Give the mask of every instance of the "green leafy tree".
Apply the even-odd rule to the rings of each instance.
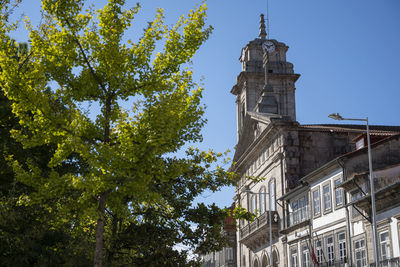
[[[81,248],[88,244],[88,239],[82,238],[86,235],[81,232],[74,236],[78,229],[71,231],[71,221],[55,227],[52,221],[57,219],[56,211],[51,213],[49,209],[56,210],[61,201],[54,199],[47,199],[46,203],[27,205],[21,204],[23,197],[34,192],[33,188],[17,180],[12,169],[8,164],[7,160],[12,154],[25,170],[29,171],[29,165],[33,164],[45,173],[49,170],[47,164],[55,150],[53,145],[45,145],[25,149],[9,135],[12,130],[21,130],[17,119],[12,112],[11,103],[5,96],[2,90],[0,92],[0,167],[0,211],[0,261],[2,266],[38,266],[61,265],[68,261],[73,266],[77,266],[77,263],[84,264],[89,258],[83,253],[76,253]],[[10,44],[14,53],[12,57],[19,61],[28,54],[27,44],[21,44],[17,45],[13,40]],[[79,160],[75,159],[74,161],[66,161],[56,169],[59,173],[74,172],[79,173]]]
[[[1,2],[3,12],[0,24],[0,66],[1,70],[0,85],[6,96],[12,103],[12,110],[20,126],[11,130],[12,137],[23,145],[24,149],[53,145],[54,150],[44,168],[37,166],[44,163],[32,161],[23,162],[15,156],[12,161],[13,171],[17,180],[33,190],[20,196],[20,201],[27,205],[39,204],[54,200],[47,208],[57,216],[53,223],[57,226],[69,224],[69,229],[78,229],[93,236],[95,241],[94,266],[102,266],[105,236],[111,238],[105,242],[109,252],[107,256],[112,261],[119,250],[115,250],[118,233],[137,233],[144,227],[162,226],[175,231],[175,236],[182,236],[170,241],[170,245],[159,247],[155,253],[173,254],[176,242],[188,243],[203,251],[214,248],[212,236],[218,237],[216,230],[219,226],[209,214],[220,220],[222,212],[215,207],[200,206],[190,209],[188,205],[196,194],[192,194],[183,204],[176,198],[185,195],[184,188],[175,187],[175,183],[193,187],[200,193],[207,189],[216,190],[221,185],[230,184],[233,180],[221,169],[209,170],[218,157],[214,152],[203,152],[189,148],[185,160],[174,156],[186,143],[202,141],[200,131],[205,121],[202,117],[204,112],[200,103],[202,88],[193,81],[189,63],[201,44],[208,39],[211,29],[205,25],[206,9],[205,3],[191,11],[187,17],[182,16],[173,27],[165,26],[162,8],[158,10],[154,19],[137,39],[124,41],[124,33],[130,29],[140,6],[124,10],[125,0],[110,0],[104,8],[96,10],[89,6],[84,12],[85,0],[42,0],[43,22],[36,28],[26,19],[26,26],[30,33],[30,52],[17,59],[8,33],[16,26],[7,22],[7,1]],[[145,260],[145,254],[131,244],[126,247],[130,255]],[[88,108],[90,104],[99,105],[99,112],[91,116]],[[67,163],[78,163],[81,168],[62,168]],[[198,227],[193,230],[183,219],[197,223]],[[132,110],[125,110],[122,106],[124,102],[131,102]],[[167,226],[175,219],[180,227]]]

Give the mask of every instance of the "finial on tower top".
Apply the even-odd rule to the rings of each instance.
[[[265,22],[264,18],[264,14],[261,14],[260,17],[260,24],[259,31],[260,29],[259,36],[262,40],[265,40],[267,35],[266,30]]]

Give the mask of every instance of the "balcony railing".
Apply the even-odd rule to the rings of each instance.
[[[314,266],[325,267],[345,267],[350,265],[348,263],[346,266],[347,259],[346,261],[346,257],[345,259],[336,259],[331,261],[325,262],[320,262],[318,265],[314,264]]]
[[[269,212],[271,213],[271,221],[272,231],[273,237],[277,233],[279,220],[279,214],[275,211],[266,211],[266,212],[262,214],[253,221],[249,223],[240,229],[240,241],[253,250],[259,244],[264,244],[268,242],[269,238],[269,222],[268,220],[269,216]]]
[[[400,258],[398,257],[396,258],[394,258],[382,260],[380,262],[380,266],[385,267],[400,267]],[[375,263],[371,263],[370,266],[371,267],[375,267],[376,265]]]

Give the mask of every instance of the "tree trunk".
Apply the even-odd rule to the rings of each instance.
[[[114,259],[116,248],[117,237],[118,231],[118,224],[119,220],[117,216],[115,215],[113,215],[112,224],[112,234],[110,242],[110,248],[106,256],[107,256],[107,266],[112,266],[113,261]]]
[[[105,208],[107,193],[104,192],[99,195],[98,202],[98,213],[99,217],[97,221],[96,230],[96,241],[94,257],[94,266],[97,267],[101,267],[102,265],[103,253],[103,238],[104,228],[105,212]]]

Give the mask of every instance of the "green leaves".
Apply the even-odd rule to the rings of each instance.
[[[163,10],[159,8],[154,19],[135,40],[125,42],[124,35],[134,24],[135,15],[139,15],[140,5],[126,10],[124,0],[111,0],[101,9],[95,10],[84,1],[67,1],[42,0],[43,21],[39,26],[31,25],[29,19],[24,20],[30,35],[30,47],[19,48],[8,36],[14,26],[6,21],[6,6],[2,6],[0,34],[0,86],[9,100],[18,127],[10,128],[12,137],[26,149],[48,147],[47,159],[41,161],[17,157],[9,158],[16,180],[33,190],[19,194],[19,205],[39,205],[55,218],[54,225],[79,223],[79,231],[94,236],[94,226],[98,221],[96,238],[103,233],[102,224],[106,222],[105,231],[111,255],[115,249],[119,233],[133,235],[129,231],[140,228],[143,223],[146,229],[156,229],[165,234],[165,244],[161,246],[152,245],[160,255],[174,255],[173,246],[185,242],[203,251],[223,245],[220,228],[225,212],[215,206],[190,207],[194,198],[206,190],[217,191],[221,186],[233,184],[237,177],[215,166],[222,155],[212,151],[188,150],[184,159],[175,155],[188,143],[202,141],[201,130],[205,122],[204,109],[201,103],[202,89],[193,79],[193,72],[188,66],[199,47],[209,38],[212,28],[206,25],[206,7],[204,3],[180,18],[174,27],[165,25]],[[89,102],[100,106],[95,115],[90,116],[86,110]],[[129,255],[139,258],[138,248],[127,242]],[[122,109],[122,102],[131,102],[132,110]],[[121,227],[116,230],[109,225],[115,223]],[[69,213],[75,215],[73,223],[68,217]],[[192,224],[198,224],[197,230],[191,229]]]

